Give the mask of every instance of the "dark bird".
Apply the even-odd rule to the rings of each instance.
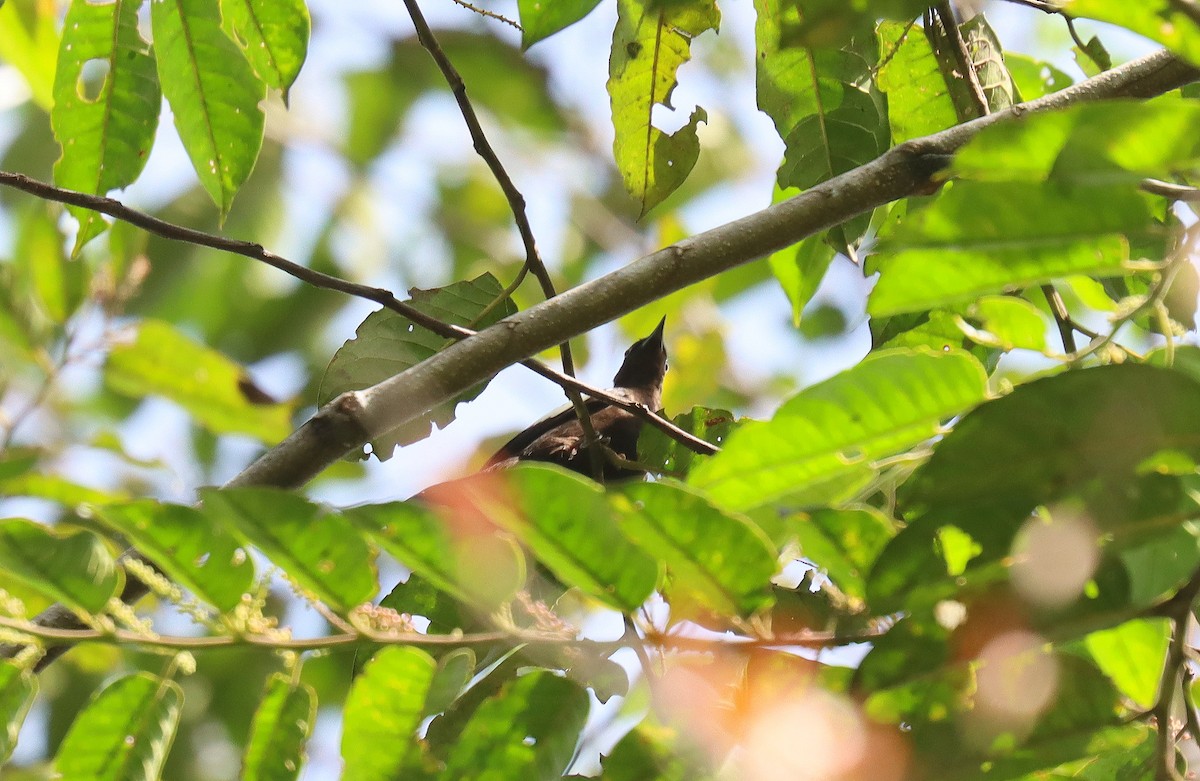
[[[521,461],[533,461],[554,463],[588,476],[593,475],[590,451],[585,434],[573,407],[569,406],[531,425],[514,437],[486,462],[483,470],[488,471],[509,467]],[[668,365],[663,340],[664,318],[650,335],[633,343],[626,351],[622,365],[614,377],[614,387],[607,392],[657,411],[660,407],[663,380]],[[590,415],[592,426],[608,448],[628,460],[638,460],[637,441],[644,422],[633,413],[602,400],[587,398],[584,403]],[[603,479],[610,480],[637,475],[637,471],[621,468],[603,458]]]

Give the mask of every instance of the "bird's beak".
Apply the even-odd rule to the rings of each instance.
[[[654,342],[660,345],[662,344],[666,317],[664,316],[656,328],[644,341],[648,342]]]

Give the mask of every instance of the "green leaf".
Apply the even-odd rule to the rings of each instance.
[[[603,489],[595,483],[563,469],[543,464],[524,464],[503,473],[512,497],[492,489],[486,481],[461,480],[461,501],[475,507],[480,514],[512,533],[529,547],[540,562],[565,584],[573,586],[611,606],[627,611],[635,610],[651,594],[658,580],[658,563],[623,536],[606,502]]]
[[[1046,333],[1048,322],[1041,312],[1030,301],[1012,296],[982,296],[967,308],[968,317],[979,322],[982,332],[966,326],[960,320],[960,328],[974,341],[980,344],[998,347],[1006,351],[1019,348],[1045,352],[1047,348]]]
[[[78,484],[58,475],[41,473],[28,473],[6,479],[0,479],[0,495],[33,497],[50,501],[74,510],[86,505],[100,506],[108,503],[128,500],[128,495],[122,492],[102,491]]]
[[[1200,106],[1191,101],[1163,100],[1148,103],[1123,99],[1080,104],[1064,110],[1024,116],[1011,122],[997,123],[985,128],[956,154],[951,170],[954,176],[983,181],[1057,181],[1096,186],[1111,185],[1123,182],[1132,187],[1146,176],[1168,178],[1179,170],[1194,167],[1200,157],[1200,141],[1192,131],[1200,122]]]
[[[248,380],[243,369],[224,355],[190,339],[166,321],[146,320],[139,325],[134,343],[116,345],[110,353],[104,371],[105,382],[113,391],[136,398],[152,394],[162,395],[181,405],[203,425],[214,433],[239,433],[249,435],[269,444],[282,440],[290,431],[290,404],[259,403],[259,397],[248,390]]]
[[[609,498],[617,512],[620,531],[644,550],[667,565],[668,579],[665,595],[672,608],[672,615],[696,615],[698,611],[711,611],[720,616],[748,616],[770,605],[769,581],[778,571],[775,550],[761,530],[746,518],[722,512],[696,493],[674,482],[634,483]]]
[[[308,9],[303,0],[221,0],[221,10],[225,21],[232,31],[234,39],[259,78],[269,87],[281,90],[286,105],[289,90],[297,77],[306,57],[311,25]]]
[[[431,716],[447,710],[464,691],[477,670],[477,660],[475,652],[469,648],[456,648],[442,656],[438,662],[438,668],[430,684],[423,711],[424,716]]]
[[[758,506],[785,496],[801,501],[805,497],[820,495],[822,486],[866,469],[874,460],[902,451],[938,433],[944,421],[967,410],[984,399],[986,380],[982,367],[968,354],[957,350],[940,353],[895,350],[873,353],[857,366],[805,390],[781,406],[770,423],[748,423],[730,436],[722,452],[693,469],[688,483],[707,492],[718,504],[737,510]]]
[[[89,532],[57,533],[41,525],[28,520],[13,518],[0,521],[0,582],[11,578],[84,615],[101,613],[110,599],[118,593],[123,581],[122,574],[108,549],[100,539]]]
[[[54,762],[63,781],[157,781],[178,726],[183,696],[179,684],[144,673],[119,678],[98,693],[75,719],[60,746]]]
[[[1086,636],[1084,643],[1096,664],[1126,696],[1143,708],[1149,709],[1155,702],[1170,637],[1169,622],[1165,619],[1136,619],[1110,629],[1094,632]]]
[[[22,724],[34,701],[38,688],[38,678],[29,670],[23,669],[8,661],[0,662],[0,722],[3,726],[0,736],[0,763],[7,761],[15,748]]]
[[[518,0],[518,8],[522,31],[522,49],[527,49],[534,44],[556,33],[582,19],[587,15],[599,4],[599,0]]]
[[[958,116],[937,59],[927,37],[918,26],[896,22],[884,22],[876,29],[880,48],[885,60],[880,66],[876,75],[876,85],[888,98],[888,116],[893,144],[928,135],[958,124]]]
[[[286,491],[267,488],[238,488],[228,490],[202,489],[203,513],[218,518],[246,542],[256,546],[298,584],[335,609],[343,611],[369,600],[377,590],[376,573],[372,553],[367,543],[344,517]]]
[[[406,766],[417,755],[416,732],[425,715],[425,706],[436,668],[434,660],[424,651],[410,647],[391,646],[383,649],[374,656],[357,678],[346,700],[341,746],[345,777],[367,781],[388,781],[402,777]]]
[[[143,170],[154,140],[162,103],[153,50],[137,29],[137,15],[142,0],[114,0],[103,4],[82,0],[72,0],[65,21],[53,91],[52,128],[63,152],[53,171],[56,185],[92,195],[102,195],[131,184]],[[80,224],[75,253],[107,227],[98,212],[71,206],[67,208]],[[103,71],[92,75],[90,67]]]
[[[657,468],[677,476],[686,476],[695,465],[702,462],[704,458],[658,429],[646,426],[640,435],[638,444],[639,458],[645,465]],[[723,445],[730,433],[744,423],[728,410],[694,406],[689,412],[682,413],[671,419],[674,424],[690,434],[719,447]]]
[[[49,110],[53,104],[53,88],[59,44],[58,23],[60,8],[53,4],[34,4],[30,13],[25,13],[20,2],[8,2],[6,8],[0,7],[0,59],[17,69],[24,78],[32,92],[34,101],[42,110]]]
[[[296,684],[283,675],[276,674],[271,676],[255,713],[247,742],[241,777],[242,781],[292,781],[298,777],[304,760],[304,747],[315,726],[317,703],[315,691],[306,684]]]
[[[800,327],[804,309],[813,297],[825,275],[836,253],[832,245],[820,236],[811,236],[797,244],[774,253],[768,257],[769,266],[792,306],[792,320],[795,327]],[[774,201],[777,202],[795,194],[797,190],[781,190],[776,186]]]
[[[1062,5],[1062,11],[1076,17],[1090,18],[1120,26],[1163,44],[1176,53],[1196,64],[1200,64],[1200,29],[1193,17],[1180,8],[1182,4],[1167,0],[1145,0],[1135,3],[1127,3],[1120,0],[1070,0]]]
[[[601,761],[603,771],[599,778],[603,781],[707,781],[715,777],[707,760],[701,756],[699,751],[686,744],[675,731],[664,727],[656,727],[644,721],[625,735]]]
[[[84,263],[68,259],[63,246],[63,240],[50,209],[46,203],[34,203],[27,209],[22,210],[14,252],[14,266],[18,286],[27,286],[30,299],[38,305],[38,310],[59,326],[65,323],[75,312],[87,296],[88,270]]]
[[[817,47],[811,37],[797,32],[808,17],[808,10],[777,0],[756,0],[756,54],[758,107],[771,116],[786,147],[784,160],[777,174],[778,186],[807,188],[874,159],[881,152],[884,139],[883,119],[870,89],[871,68],[860,52],[823,45]],[[870,220],[865,216],[834,232],[831,242],[841,246],[856,243]]]
[[[241,51],[222,31],[218,4],[209,0],[156,0],[150,7],[160,83],[175,118],[176,128],[203,186],[218,207],[223,218],[228,215],[234,196],[251,172],[262,145],[264,117],[259,105],[265,96],[265,86],[255,75]]]
[[[870,575],[869,590],[873,610],[886,612],[953,596],[965,581],[974,588],[1008,579],[1017,535],[1036,506],[1048,507],[1082,490],[1082,497],[1041,513],[1081,531],[1072,538],[1080,551],[1092,548],[1091,537],[1103,533],[1112,538],[1107,552],[1130,558],[1132,572],[1156,563],[1132,582],[1123,565],[1101,559],[1092,577],[1096,593],[1066,606],[1087,621],[1066,622],[1062,609],[1052,613],[1056,633],[1095,629],[1156,599],[1164,588],[1175,587],[1189,559],[1169,560],[1145,547],[1148,536],[1166,533],[1197,513],[1193,502],[1180,503],[1186,496],[1174,476],[1151,474],[1135,478],[1136,469],[1157,453],[1175,450],[1196,460],[1200,455],[1200,384],[1182,373],[1136,364],[1122,364],[1069,372],[1030,382],[966,415],[936,447],[932,457],[906,484],[910,522],[880,555]],[[937,544],[940,528],[955,527],[978,544],[979,553],[967,566],[964,579],[949,575]],[[1169,545],[1174,551],[1190,544],[1193,559],[1197,555],[1196,542],[1186,534]],[[1171,573],[1168,578],[1151,581],[1150,573]]]
[[[893,534],[892,524],[878,510],[864,508],[844,510],[825,509],[795,518],[790,528],[796,535],[802,556],[812,561],[828,575],[842,592],[853,599],[862,600],[866,594],[865,584],[866,576],[876,556]]]
[[[1159,258],[1165,250],[1166,232],[1154,218],[1145,199],[1129,187],[1095,187],[1082,191],[1055,183],[1033,184],[1021,182],[986,183],[963,181],[952,183],[930,207],[912,214],[900,226],[880,239],[879,279],[870,297],[867,311],[875,317],[947,306],[988,293],[1022,288],[1070,275],[1115,276],[1122,274],[1130,255],[1130,243],[1155,242]]]
[[[607,88],[610,98],[615,135],[614,156],[627,190],[640,203],[639,218],[668,196],[685,180],[695,164],[699,153],[699,143],[696,135],[698,123],[707,119],[705,111],[698,106],[684,127],[670,136],[653,126],[652,117],[656,104],[674,109],[670,102],[679,67],[690,59],[690,46],[693,38],[719,25],[720,15],[713,0],[700,0],[690,3],[657,3],[646,0],[618,0],[618,21],[614,31]]]
[[[499,694],[483,703],[472,716],[447,756],[445,768],[439,778],[449,781],[470,777],[479,781],[501,781],[505,779],[541,779],[560,778],[570,762],[588,713],[588,698],[585,691],[570,681],[545,671],[536,671],[519,678],[506,686]]]
[[[1200,383],[1176,371],[1135,364],[1103,366],[1068,372],[1029,383],[965,416],[937,446],[932,457],[910,480],[910,501],[917,505],[962,509],[1001,505],[1024,513],[1093,477],[1130,478],[1138,464],[1157,452],[1172,449],[1200,458]]]
[[[370,314],[358,327],[355,338],[347,341],[335,354],[325,372],[318,395],[318,403],[322,405],[346,391],[363,389],[382,381],[429,358],[450,342],[414,324],[407,318],[384,308]],[[480,330],[516,312],[511,299],[505,298],[482,318],[485,309],[501,296],[503,290],[498,280],[489,272],[474,279],[431,290],[411,289],[408,304],[443,321]],[[381,462],[391,457],[395,448],[427,437],[434,427],[443,428],[454,420],[456,406],[477,397],[486,386],[484,382],[441,404],[419,419],[386,433],[372,441],[372,451]]]
[[[253,584],[254,570],[252,559],[234,537],[208,515],[192,507],[162,504],[149,499],[123,504],[111,504],[97,509],[96,513],[102,521],[126,537],[135,548],[150,559],[171,578],[223,612],[232,611]]]
[[[1074,83],[1070,76],[1050,63],[1010,51],[1005,53],[1005,60],[1014,83],[1022,101],[1031,101],[1066,88]]]
[[[459,481],[444,486],[445,493],[437,492],[446,501],[444,506],[431,507],[417,500],[350,508],[344,511],[344,516],[405,566],[428,581],[430,585],[464,602],[492,609],[509,600],[525,582],[525,565],[519,549],[509,540],[498,537],[489,522],[481,522],[456,495]]]

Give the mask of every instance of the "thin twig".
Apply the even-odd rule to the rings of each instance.
[[[499,21],[523,32],[522,26],[517,22],[501,14],[481,8],[463,0],[453,0],[453,2],[479,15]]]
[[[89,209],[128,223],[160,237],[225,251],[265,263],[315,287],[337,291],[374,302],[443,337],[461,340],[476,334],[473,330],[441,321],[398,299],[388,290],[355,283],[303,266],[267,250],[260,244],[227,238],[171,223],[130,207],[112,198],[90,195],[57,187],[21,174],[0,171],[0,185],[8,186],[44,199]],[[563,374],[533,359],[525,359],[520,364],[556,383],[631,412],[695,452],[706,455],[716,454],[720,449],[681,429],[653,411]]]
[[[450,88],[469,131],[475,150],[485,162],[506,197],[525,250],[525,265],[538,281],[545,297],[549,299],[557,295],[552,279],[541,257],[527,216],[524,196],[515,185],[486,136],[467,93],[465,82],[441,47],[423,15],[416,0],[403,0],[416,30],[418,39],[434,60]],[[564,390],[576,413],[587,442],[594,443],[599,441],[586,406],[577,392],[565,386]],[[559,346],[564,375],[575,376],[575,369],[569,341],[564,341]],[[603,471],[603,460],[596,448],[588,448],[595,478],[600,479]]]
[[[643,638],[634,633],[632,643],[628,633],[616,641],[600,641],[566,635],[562,633],[516,630],[463,633],[425,634],[414,632],[342,632],[316,637],[299,639],[273,634],[212,635],[195,637],[148,634],[122,629],[103,630],[87,628],[67,629],[44,626],[28,620],[0,616],[0,627],[38,639],[48,646],[69,645],[85,642],[129,645],[178,650],[202,650],[236,647],[264,647],[279,650],[305,651],[357,645],[367,643],[427,646],[467,646],[505,642],[576,647],[607,655],[625,647],[636,648],[644,644],[679,650],[709,650],[723,646],[746,648],[776,648],[794,646],[821,648],[868,641],[882,636],[887,630],[877,628],[850,635],[810,632],[764,638],[725,634],[702,638],[660,633],[650,629]]]
[[[1150,712],[1155,719],[1158,732],[1155,771],[1155,781],[1178,781],[1179,776],[1175,769],[1175,741],[1170,728],[1170,719],[1175,695],[1182,684],[1181,673],[1187,662],[1187,631],[1191,617],[1193,604],[1200,593],[1200,570],[1196,570],[1187,583],[1178,590],[1174,596],[1161,606],[1159,614],[1169,619],[1172,624],[1172,633],[1155,703]]]
[[[1065,353],[1074,353],[1077,348],[1069,312],[1061,296],[1051,283],[1041,285],[1041,289],[1056,323]]]

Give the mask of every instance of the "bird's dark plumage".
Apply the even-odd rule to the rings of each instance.
[[[555,463],[580,473],[591,475],[592,466],[584,432],[572,406],[535,423],[511,439],[485,464],[484,470],[507,468],[523,460]],[[662,381],[668,366],[663,340],[665,317],[651,334],[627,348],[622,365],[614,377],[614,386],[609,392],[657,411],[661,403]],[[585,404],[596,432],[614,452],[629,460],[637,460],[637,441],[644,421],[630,412],[598,399],[586,399]],[[607,480],[635,475],[634,471],[618,468],[605,459],[602,476]]]

